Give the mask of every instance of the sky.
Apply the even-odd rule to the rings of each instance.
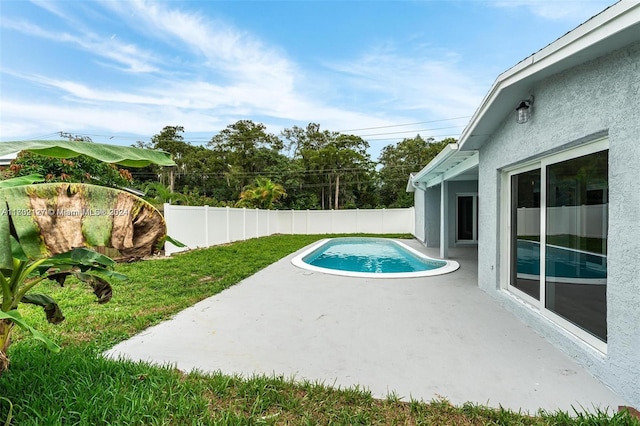
[[[95,142],[128,145],[148,140],[167,126],[184,126],[184,140],[197,145],[206,144],[217,132],[241,119],[264,124],[269,132],[278,135],[282,129],[319,122],[321,129],[358,135],[369,142],[371,158],[377,161],[381,148],[419,134],[424,138],[458,137],[498,75],[613,4],[616,0],[382,0],[320,1],[231,0],[225,1],[70,0],[56,1],[0,0],[0,141],[39,139],[60,139],[60,132],[91,138]]]

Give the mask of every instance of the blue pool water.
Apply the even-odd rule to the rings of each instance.
[[[607,278],[606,256],[551,245],[547,245],[546,254],[546,273],[547,277],[586,279],[590,280]],[[539,242],[524,240],[517,240],[517,274],[540,275],[540,246]]]
[[[358,276],[377,275],[383,277],[400,277],[404,274],[423,276],[450,272],[458,268],[458,264],[454,262],[434,259],[429,258],[405,245],[393,240],[381,238],[361,238],[347,237],[327,240],[307,251],[292,261],[297,266],[308,269],[329,273],[337,273],[343,275]]]

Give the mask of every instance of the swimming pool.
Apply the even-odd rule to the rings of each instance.
[[[548,281],[582,284],[606,284],[607,274],[607,259],[606,255],[599,254],[547,244],[546,249],[546,275]],[[538,280],[540,275],[540,243],[535,241],[517,239],[517,277]]]
[[[405,244],[391,239],[378,238],[344,237],[322,240],[292,259],[292,263],[298,267],[312,271],[344,276],[378,278],[404,278],[434,276],[452,272],[459,268],[459,264],[455,261],[432,259]]]

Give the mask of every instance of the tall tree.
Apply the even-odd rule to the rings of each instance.
[[[159,134],[155,135],[151,138],[151,147],[154,149],[159,149],[170,153],[176,163],[176,167],[168,169],[168,184],[171,192],[175,192],[176,182],[176,175],[184,171],[184,159],[193,147],[184,142],[182,134],[184,131],[184,126],[165,126]]]
[[[360,137],[333,132],[320,130],[320,124],[310,123],[306,128],[294,127],[283,131],[283,136],[288,142],[287,147],[292,155],[294,160],[304,172],[303,183],[304,192],[310,200],[319,200],[320,208],[358,207],[360,203],[358,196],[359,190],[371,180],[374,173],[374,167],[367,150],[369,146],[367,142]]]
[[[228,126],[212,138],[208,145],[222,166],[222,172],[224,181],[231,192],[229,199],[237,199],[241,191],[258,177],[263,177],[279,181],[283,166],[287,161],[286,157],[280,152],[283,148],[283,143],[278,137],[267,132],[264,124],[254,122],[250,120],[240,120]]]
[[[379,162],[382,166],[379,171],[380,187],[380,198],[381,204],[387,207],[409,207],[413,205],[413,196],[405,190],[410,173],[419,171],[433,159],[446,145],[457,142],[455,138],[447,138],[437,142],[434,138],[423,139],[419,134],[415,137],[406,139],[396,144],[384,147],[379,158]]]
[[[185,129],[181,126],[165,126],[160,132],[152,137],[150,142],[139,142],[135,145],[141,148],[154,149],[159,149],[170,153],[176,164],[175,168],[170,169],[151,166],[140,171],[132,171],[134,178],[141,181],[139,186],[144,187],[150,183],[159,181],[163,185],[167,185],[171,193],[196,193],[204,196],[211,195],[218,199],[226,199],[230,194],[216,190],[221,186],[216,178],[222,175],[226,167],[222,159],[217,157],[214,152],[202,146],[193,145],[184,141],[182,134]]]

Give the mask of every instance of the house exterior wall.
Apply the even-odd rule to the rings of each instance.
[[[427,188],[425,192],[425,211],[424,209],[425,217],[425,236],[426,240],[425,245],[428,247],[437,248],[440,244],[440,196],[440,186],[438,186]]]
[[[440,206],[441,200],[440,185],[425,189],[416,189],[414,197],[414,203],[416,215],[416,232],[415,236],[428,247],[436,248],[440,246]],[[449,246],[456,246],[456,232],[457,220],[456,207],[458,194],[477,194],[478,190],[478,181],[448,181],[448,193],[447,197],[449,210],[448,242]]]
[[[415,231],[414,236],[420,241],[424,244],[425,242],[425,212],[424,214],[425,206],[425,191],[422,189],[416,188],[414,192],[415,223]]]
[[[623,49],[543,80],[530,89],[535,98],[531,120],[523,124],[515,124],[515,116],[509,115],[480,150],[479,181],[479,227],[481,231],[478,253],[478,280],[481,288],[498,299],[502,304],[583,365],[593,374],[635,406],[640,407],[640,182],[638,174],[640,164],[640,43],[635,43]],[[608,342],[606,354],[601,353],[541,315],[506,291],[501,290],[500,271],[507,267],[500,262],[500,241],[506,227],[501,225],[501,208],[510,200],[501,200],[501,171],[505,168],[598,139],[606,136],[609,142],[609,210],[607,305]]]

